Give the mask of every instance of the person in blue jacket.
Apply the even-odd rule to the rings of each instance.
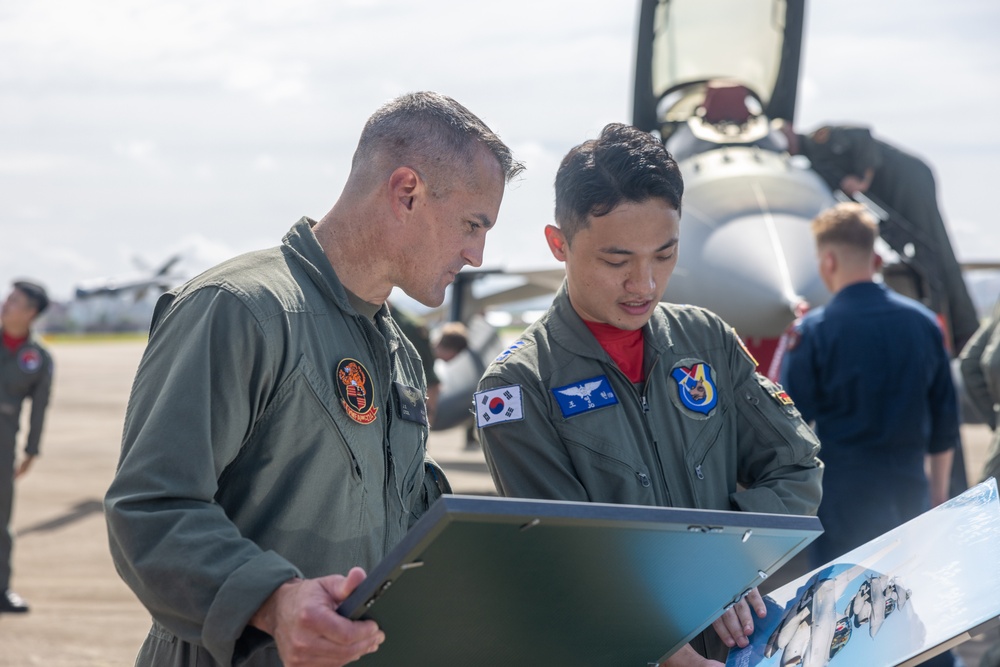
[[[813,565],[821,565],[911,519],[947,499],[953,451],[959,440],[958,405],[942,334],[932,312],[917,302],[893,292],[875,279],[882,263],[873,246],[878,233],[874,218],[860,204],[844,203],[820,213],[812,223],[822,280],[834,295],[826,306],[812,310],[797,323],[782,370],[782,382],[806,421],[813,422],[822,447],[820,455],[826,465],[819,515],[826,532],[812,546]],[[930,457],[930,480],[925,473],[925,458]]]

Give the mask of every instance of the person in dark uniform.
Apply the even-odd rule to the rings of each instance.
[[[21,597],[10,589],[11,569],[12,534],[9,527],[13,503],[14,480],[27,473],[38,454],[44,420],[49,399],[53,373],[52,357],[32,333],[32,324],[50,303],[45,290],[40,284],[28,281],[16,281],[0,312],[0,335],[2,342],[0,353],[0,520],[4,528],[0,532],[0,612],[26,612],[30,609]],[[23,460],[15,467],[16,436],[19,428],[22,403],[26,397],[31,399],[30,428],[25,445]]]
[[[948,499],[953,451],[959,441],[958,403],[943,336],[933,313],[921,304],[898,294],[874,280],[882,262],[873,247],[878,234],[876,221],[861,204],[844,203],[820,213],[812,223],[822,280],[835,296],[824,306],[811,310],[797,322],[782,366],[782,382],[806,421],[814,422],[824,460],[823,497],[817,514],[825,531],[810,547],[811,566],[818,567],[904,523]],[[923,664],[941,667],[953,665],[953,655],[948,651]],[[925,459],[929,458],[930,481],[925,474]]]
[[[949,322],[952,349],[957,355],[979,326],[975,308],[967,289],[938,205],[935,178],[929,165],[921,159],[874,137],[868,128],[856,126],[823,126],[807,134],[796,134],[787,123],[780,126],[787,139],[789,153],[808,156],[814,170],[834,189],[839,189],[851,197],[860,192],[902,218],[923,241],[921,245],[929,251],[936,278],[940,279],[947,302],[945,314]]]
[[[873,249],[878,230],[874,219],[861,204],[843,203],[821,213],[813,222],[821,277],[834,296],[827,305],[809,311],[796,325],[782,369],[782,382],[807,421],[814,421],[826,466],[823,500],[818,513],[826,531],[813,545],[814,564],[821,565],[907,521],[947,499],[952,454],[959,437],[958,405],[942,334],[932,312],[914,300],[898,295],[874,280],[882,262]],[[925,477],[925,456],[930,455],[931,479]]]

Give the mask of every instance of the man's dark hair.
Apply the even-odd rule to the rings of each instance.
[[[589,226],[588,216],[600,217],[608,214],[623,202],[641,203],[654,198],[662,199],[680,213],[683,190],[683,181],[676,162],[657,138],[634,127],[618,123],[606,125],[597,139],[588,141],[570,150],[563,160],[556,175],[555,186],[556,195],[555,220],[569,243],[577,232]]]
[[[23,280],[13,281],[13,287],[19,290],[26,295],[32,306],[40,315],[47,308],[50,302],[45,288],[39,284],[31,281]]]
[[[352,170],[375,159],[378,154],[392,155],[398,164],[409,164],[431,182],[432,188],[447,190],[446,182],[455,168],[464,171],[464,166],[455,160],[472,160],[480,145],[485,146],[497,160],[507,183],[524,169],[524,165],[514,159],[510,150],[490,128],[474,114],[452,98],[433,92],[415,92],[394,99],[377,110],[368,120],[362,132],[352,163]]]

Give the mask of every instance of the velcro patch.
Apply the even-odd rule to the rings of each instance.
[[[475,393],[474,398],[477,423],[479,429],[510,421],[523,420],[522,396],[520,385],[510,385]]]
[[[793,400],[785,390],[779,386],[775,385],[768,390],[773,399],[781,405],[785,406],[794,405]]]
[[[518,340],[505,350],[498,355],[494,361],[494,363],[502,363],[517,350],[523,347],[527,344],[525,340]]]
[[[551,390],[558,403],[564,419],[580,413],[619,403],[607,377],[602,375],[575,383],[556,388]]]

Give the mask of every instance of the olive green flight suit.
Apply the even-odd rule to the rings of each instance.
[[[733,330],[713,313],[698,307],[660,304],[644,329],[645,383],[633,384],[598,343],[572,307],[564,283],[549,311],[491,364],[482,379],[474,402],[485,455],[497,489],[505,496],[624,504],[815,515],[821,499],[822,464],[818,458],[819,442],[782,389],[755,371],[756,365]],[[701,654],[724,661],[727,650],[711,629],[691,643]]]
[[[154,624],[136,663],[140,665],[281,665],[271,638],[246,624],[277,586],[292,578],[344,574],[353,566],[374,567],[446,486],[426,456],[425,382],[419,357],[384,307],[363,315],[349,298],[311,230],[312,221],[304,218],[289,231],[280,247],[246,254],[224,263],[162,297],[155,310],[148,347],[140,363],[127,410],[119,469],[105,499],[111,551],[119,572],[153,616]]]
[[[523,419],[486,425],[480,420],[482,443],[498,490],[506,496],[773,513],[815,514],[820,501],[822,465],[817,458],[819,443],[781,388],[755,372],[755,365],[731,328],[711,312],[697,307],[660,304],[644,330],[646,383],[636,386],[622,373],[573,310],[564,285],[547,314],[527,329],[516,344],[490,365],[479,385],[481,391],[512,385],[521,389]],[[557,397],[558,388],[581,386],[605,377],[617,401],[567,416]],[[706,412],[694,401],[685,402],[685,368],[708,373],[715,405]]]
[[[39,454],[40,440],[51,390],[53,374],[53,362],[50,354],[35,336],[31,335],[25,342],[12,352],[0,344],[0,593],[8,589],[11,575],[11,555],[13,540],[9,527],[13,506],[14,481],[13,477],[16,454],[16,437],[19,429],[22,404],[25,398],[31,398],[30,426],[24,449],[26,455],[35,456]]]
[[[1000,479],[1000,401],[1000,301],[998,301],[990,318],[985,321],[975,333],[962,351],[960,357],[960,368],[968,395],[974,406],[994,432],[980,481],[993,477]]]

